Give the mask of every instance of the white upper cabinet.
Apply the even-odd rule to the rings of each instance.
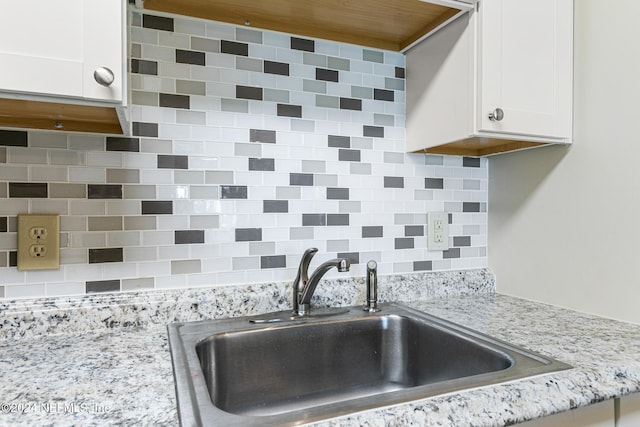
[[[571,143],[572,133],[573,0],[482,0],[475,11],[457,20],[407,52],[407,150],[447,154],[485,155],[542,145],[548,143]]]
[[[124,89],[124,3],[120,0],[22,0],[18,1],[0,0],[0,72],[0,91],[7,92],[113,102],[122,102]],[[102,85],[95,79],[94,72],[99,69],[97,79],[103,78]]]

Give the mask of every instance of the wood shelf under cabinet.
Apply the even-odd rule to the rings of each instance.
[[[0,127],[11,127],[93,133],[120,134],[124,133],[115,107],[69,104],[63,103],[16,99],[0,98]]]
[[[458,155],[477,157],[536,147],[549,144],[545,143],[520,141],[515,140],[492,138],[474,137],[468,139],[432,147],[419,151],[431,154]]]
[[[189,16],[305,36],[330,40],[395,51],[402,51],[433,30],[460,14],[474,7],[469,3],[459,2],[460,9],[416,0],[271,0],[267,1],[243,0],[144,0],[144,9]],[[440,3],[457,4],[451,1],[440,1]]]

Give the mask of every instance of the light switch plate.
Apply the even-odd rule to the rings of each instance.
[[[428,216],[427,245],[427,249],[431,251],[444,250],[449,250],[449,235],[448,218],[449,216],[447,212],[430,212]]]
[[[59,269],[60,261],[60,224],[59,215],[55,214],[48,215],[40,214],[20,214],[18,217],[18,237],[17,268],[22,271],[27,270],[38,270]]]

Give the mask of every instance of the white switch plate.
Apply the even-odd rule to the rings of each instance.
[[[449,250],[449,229],[448,218],[449,216],[447,212],[430,212],[428,216],[427,245],[427,249],[431,251]]]

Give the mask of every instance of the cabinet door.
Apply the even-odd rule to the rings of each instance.
[[[33,94],[120,101],[122,96],[122,2],[118,0],[22,0],[18,2],[7,0],[0,0],[0,65],[0,90]],[[117,77],[111,87],[105,88],[94,81],[93,72],[99,66],[109,67]]]
[[[479,76],[478,128],[483,131],[561,138],[571,138],[573,38],[573,0],[485,0],[480,3],[479,55],[480,59]],[[489,119],[489,113],[498,108],[503,111],[504,117],[499,121]]]

